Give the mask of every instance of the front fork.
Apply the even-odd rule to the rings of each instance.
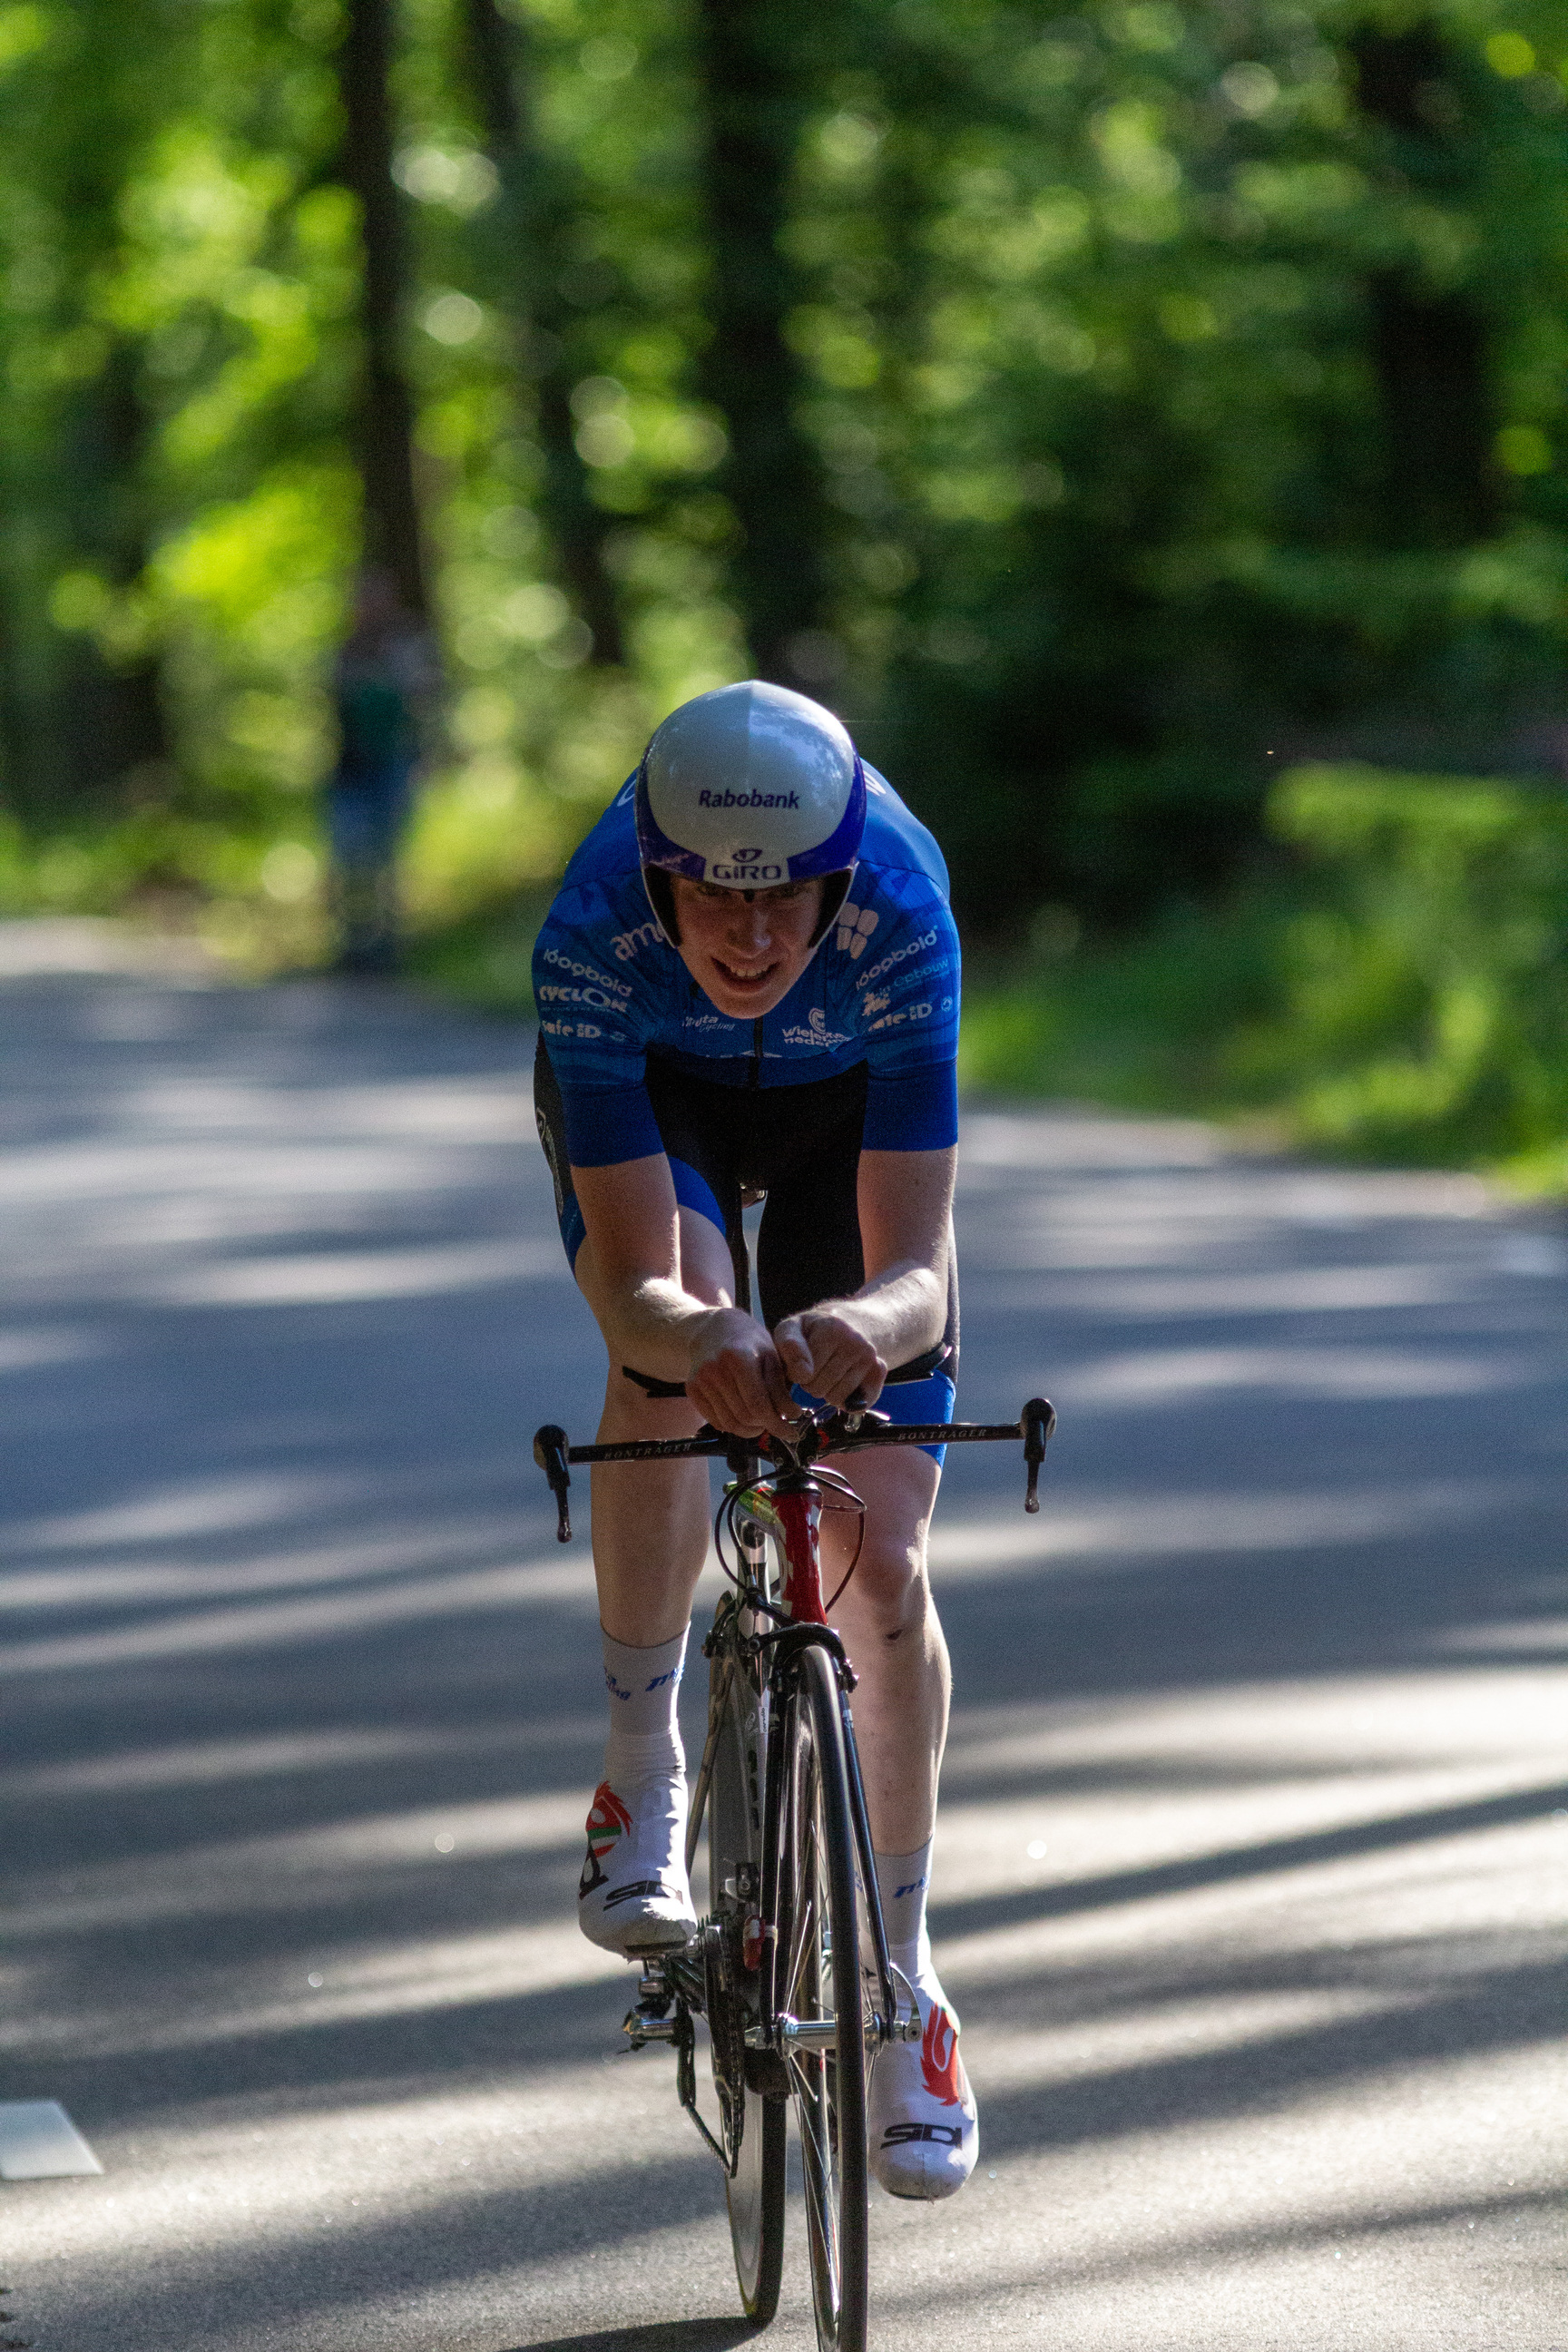
[[[832,1659],[843,1724],[851,1825],[877,1992],[866,2035],[873,2049],[891,2041],[920,2038],[919,2009],[911,1987],[890,1961],[880,1903],[866,1799],[848,1704],[855,1677],[838,1636],[827,1626],[821,1609],[816,1491],[788,1496],[785,1511],[768,1515],[785,1552],[784,1595],[802,1612],[760,1639],[762,1653],[772,1656],[763,1696],[768,1723],[762,1845],[758,2015],[743,2032],[746,2049],[759,2056],[831,2046],[837,2027],[826,2020],[796,2020],[782,2004],[778,1924],[781,1867],[791,1794],[785,1785],[786,1741],[782,1734],[798,1681],[798,1654],[808,1645],[825,1648]],[[723,1922],[713,1916],[682,1951],[645,1961],[637,2002],[623,2023],[630,2051],[661,2041],[676,2051],[678,2095],[709,2147],[732,2169],[731,2155],[717,2140],[697,2108],[693,2013],[706,2010],[710,1940],[723,1934]],[[730,1680],[745,1670],[740,1644],[755,1637],[742,1631],[740,1607],[731,1603],[726,1621],[722,1609],[709,1642],[719,1652],[720,1674],[689,1818],[685,1855],[689,1874],[695,1859]],[[756,1590],[766,1594],[766,1545],[763,1523],[747,1517],[741,1530],[741,1548]]]

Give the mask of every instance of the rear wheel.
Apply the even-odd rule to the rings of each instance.
[[[868,2216],[865,2030],[858,1935],[854,1848],[839,1696],[830,1660],[822,1649],[809,1646],[800,1654],[798,1685],[786,1711],[787,1795],[779,1905],[778,2006],[808,2031],[789,2046],[787,2066],[802,2149],[805,2211],[818,2345],[824,2352],[865,2352],[868,2307]]]
[[[781,2095],[764,2095],[749,2083],[744,2031],[758,2017],[758,1939],[746,1925],[756,1920],[761,1882],[764,1702],[733,1654],[722,1643],[712,1657],[710,1731],[716,1730],[707,1801],[712,1927],[708,1947],[708,2016],[712,2065],[729,2162],[726,2192],[737,2277],[745,2315],[762,2326],[773,2318],[779,2297],[784,2246],[785,2189],[785,2101]]]

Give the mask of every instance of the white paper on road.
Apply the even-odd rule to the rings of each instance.
[[[63,2107],[56,2101],[0,2102],[0,2179],[16,2180],[100,2174],[103,2168]]]

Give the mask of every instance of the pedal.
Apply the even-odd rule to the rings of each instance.
[[[665,1977],[662,1965],[656,1961],[645,1962],[639,1982],[637,2003],[626,2013],[622,2029],[626,2037],[629,2051],[638,2051],[650,2042],[675,2042],[679,2037],[678,2021],[669,2014],[675,1996]]]

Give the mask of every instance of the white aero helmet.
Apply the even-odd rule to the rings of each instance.
[[[866,822],[867,791],[862,763],[848,733],[835,715],[803,694],[754,679],[700,695],[677,709],[654,732],[637,773],[636,820],[641,866],[652,909],[671,943],[679,942],[670,879],[675,874],[745,892],[811,877],[825,877],[822,908],[812,945],[825,936],[847,892]]]

